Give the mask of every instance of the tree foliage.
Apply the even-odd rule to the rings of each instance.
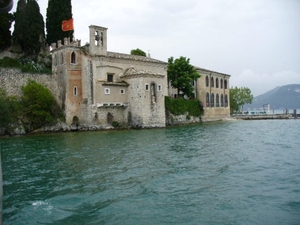
[[[188,100],[182,99],[184,98],[173,99],[167,96],[165,96],[165,106],[167,110],[169,110],[172,114],[177,115],[183,115],[187,112],[189,116],[193,116],[197,117],[203,115],[204,112],[203,107],[200,101],[195,99]]]
[[[38,54],[40,51],[44,38],[45,35],[44,30],[44,23],[43,16],[41,15],[39,6],[36,0],[27,0],[26,10],[25,17],[25,27],[22,29],[27,29],[25,30],[24,39],[24,44],[23,49],[26,53],[31,54]]]
[[[57,104],[55,99],[50,90],[38,83],[32,80],[29,80],[27,85],[22,87],[23,96],[22,97],[22,104],[24,111],[24,115],[23,122],[26,126],[26,130],[32,130],[42,126],[46,124],[55,122],[56,118],[62,118],[63,116],[59,107]]]
[[[252,96],[251,91],[249,88],[245,87],[237,88],[239,87],[232,87],[230,90],[230,104],[231,112],[235,111],[239,111],[241,106],[245,105],[246,104],[251,104],[253,99],[253,94]]]
[[[58,40],[62,40],[62,44],[65,37],[70,37],[70,38],[72,42],[74,31],[62,31],[62,21],[71,19],[72,17],[72,9],[71,0],[49,0],[48,3],[47,11],[46,16],[46,25],[47,37],[46,39],[48,44],[51,45],[52,43],[56,43]]]
[[[0,51],[5,49],[6,48],[11,46],[11,30],[10,32],[11,25],[13,21],[13,17],[12,14],[8,13],[0,13]]]
[[[13,43],[16,44],[20,45],[23,50],[24,46],[24,35],[26,30],[25,26],[25,22],[26,4],[26,0],[19,0],[17,6],[16,12],[14,13],[15,21],[13,35]]]
[[[45,35],[44,30],[44,23],[43,16],[41,15],[39,6],[36,0],[24,0],[20,0],[17,6],[17,10],[15,14],[15,25],[13,35],[13,39],[15,44],[19,44],[24,52],[29,55],[33,54],[37,55],[40,51]]]
[[[193,66],[188,62],[191,60],[181,56],[180,58],[173,60],[175,59],[171,56],[168,60],[168,67],[167,72],[168,76],[168,80],[173,88],[177,88],[178,92],[178,96],[180,92],[181,92],[189,97],[193,97],[193,92],[194,88],[192,84],[194,82],[193,81],[197,80],[201,76]]]
[[[131,50],[130,54],[133,55],[145,56],[146,58],[146,53],[142,50],[138,48],[136,49]]]
[[[10,126],[12,123],[16,123],[18,118],[20,114],[20,104],[19,99],[15,96],[8,96],[4,90],[0,88],[0,110],[1,114],[0,119],[0,128],[4,128],[7,130],[9,130]]]

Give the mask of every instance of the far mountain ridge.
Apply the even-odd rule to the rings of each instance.
[[[287,109],[300,109],[300,84],[289,84],[291,85],[286,85],[277,87],[265,93],[253,98],[253,100],[252,104],[248,104],[244,106],[244,110],[251,109],[262,109],[264,104],[270,104],[270,109],[272,110]]]

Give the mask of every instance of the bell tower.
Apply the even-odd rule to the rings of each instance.
[[[90,33],[90,42],[89,51],[91,55],[101,55],[105,56],[107,53],[107,28],[102,27],[93,25],[91,25],[90,27],[89,25]]]

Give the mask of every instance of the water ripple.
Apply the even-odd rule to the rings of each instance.
[[[149,130],[114,131],[36,135],[24,137],[0,139],[3,164],[4,196],[4,225],[34,224],[185,224],[299,224],[300,219],[299,214],[300,173],[299,130],[300,120],[249,121],[225,122]]]

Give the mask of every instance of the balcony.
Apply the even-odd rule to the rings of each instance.
[[[109,107],[127,107],[128,105],[127,103],[121,102],[104,102],[100,103],[97,103],[97,108],[106,107],[106,108]]]

